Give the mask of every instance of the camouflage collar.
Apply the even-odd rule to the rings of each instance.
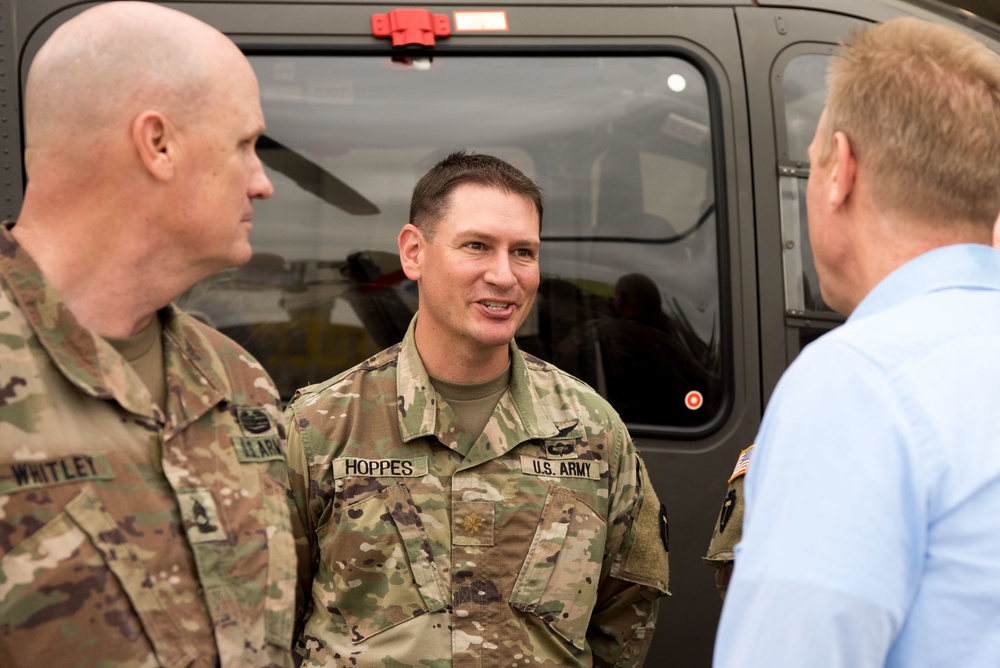
[[[172,303],[159,311],[164,334],[164,360],[168,389],[168,436],[181,431],[222,401],[234,402],[234,391],[228,376],[221,371],[227,367],[219,358],[215,346],[196,328],[202,324],[182,312]]]
[[[0,225],[0,274],[42,346],[54,364],[66,378],[87,395],[116,402],[129,412],[164,423],[164,417],[153,408],[148,390],[126,361],[108,342],[81,326],[29,256],[20,247],[10,232],[14,222],[7,221]],[[226,381],[208,373],[195,349],[212,349],[192,328],[183,323],[175,306],[169,305],[159,312],[164,334],[164,358],[167,371],[187,377],[207,395],[202,403],[213,405],[228,393]],[[184,406],[181,411],[185,424],[209,408],[197,409],[193,416]]]
[[[400,432],[404,441],[432,435],[447,445],[453,438],[445,434],[445,427],[452,422],[447,415],[441,415],[437,401],[413,401],[417,393],[435,393],[429,377],[418,353],[415,342],[416,314],[410,324],[398,353],[397,384],[397,396],[400,403],[398,413]],[[498,455],[527,440],[549,438],[558,435],[560,431],[543,408],[528,372],[527,366],[515,342],[511,340],[511,382],[508,392],[503,395],[496,410],[508,417],[504,420],[505,442],[499,452],[493,451]]]

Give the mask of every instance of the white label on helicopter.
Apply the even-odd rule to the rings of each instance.
[[[454,23],[456,32],[509,31],[506,11],[454,11]]]

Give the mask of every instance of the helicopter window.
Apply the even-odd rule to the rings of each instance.
[[[635,431],[701,433],[720,420],[727,388],[723,331],[728,318],[721,305],[716,184],[709,85],[701,71],[686,59],[664,55],[462,56],[437,53],[432,61],[374,56],[252,55],[268,129],[257,150],[275,186],[275,196],[255,205],[253,260],[243,267],[218,274],[195,286],[180,303],[246,346],[273,375],[286,401],[298,387],[328,378],[401,339],[417,305],[417,287],[402,275],[396,248],[397,231],[407,222],[410,194],[417,179],[446,154],[459,149],[491,153],[511,161],[540,185],[546,198],[540,264],[542,279],[533,311],[517,336],[518,346],[586,380],[607,397]]]
[[[826,101],[826,73],[831,56],[827,54],[810,54],[798,55],[790,61],[784,71],[783,90],[785,105],[785,118],[789,160],[808,164],[808,148],[811,143]]]
[[[791,176],[784,176],[779,179],[781,206],[782,236],[784,243],[784,260],[786,304],[789,310],[796,313],[829,310],[820,293],[818,276],[810,244],[806,203],[807,178]]]
[[[806,203],[806,189],[809,171],[808,148],[812,141],[826,100],[826,73],[831,54],[804,53],[788,61],[781,75],[786,136],[786,146],[781,156],[779,184],[780,194],[786,307],[790,316],[808,315],[822,319],[839,319],[825,303],[820,293],[819,281],[809,239]]]

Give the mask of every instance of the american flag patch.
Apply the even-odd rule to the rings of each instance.
[[[751,456],[754,445],[752,445],[741,452],[732,474],[728,481],[729,484],[746,473],[748,468]]]

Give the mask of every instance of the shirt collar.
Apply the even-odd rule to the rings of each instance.
[[[848,323],[883,311],[919,295],[939,290],[957,287],[1000,290],[1000,251],[981,244],[958,244],[940,247],[922,254],[897,268],[876,285],[864,298],[850,315]]]
[[[398,357],[397,380],[397,397],[400,432],[404,441],[431,435],[437,436],[442,442],[446,442],[442,421],[447,423],[449,416],[440,414],[435,395],[429,376],[419,356],[415,342],[415,326],[418,315],[414,315],[402,342]],[[553,437],[561,432],[543,409],[525,362],[513,339],[510,344],[511,366],[511,377],[510,386],[497,407],[508,406],[520,417],[518,428],[521,440]]]
[[[30,257],[10,234],[15,222],[7,221],[0,225],[0,273],[33,331],[52,362],[68,380],[86,394],[99,399],[113,400],[132,413],[165,422],[165,418],[154,409],[148,390],[130,366],[110,343],[81,326]],[[198,332],[181,318],[175,306],[171,304],[159,311],[164,337],[164,356],[168,387],[173,379],[171,373],[182,382],[199,388],[199,405],[212,405],[232,393],[224,376],[209,371],[212,347]],[[184,407],[180,410],[185,424],[208,409],[203,406]]]

